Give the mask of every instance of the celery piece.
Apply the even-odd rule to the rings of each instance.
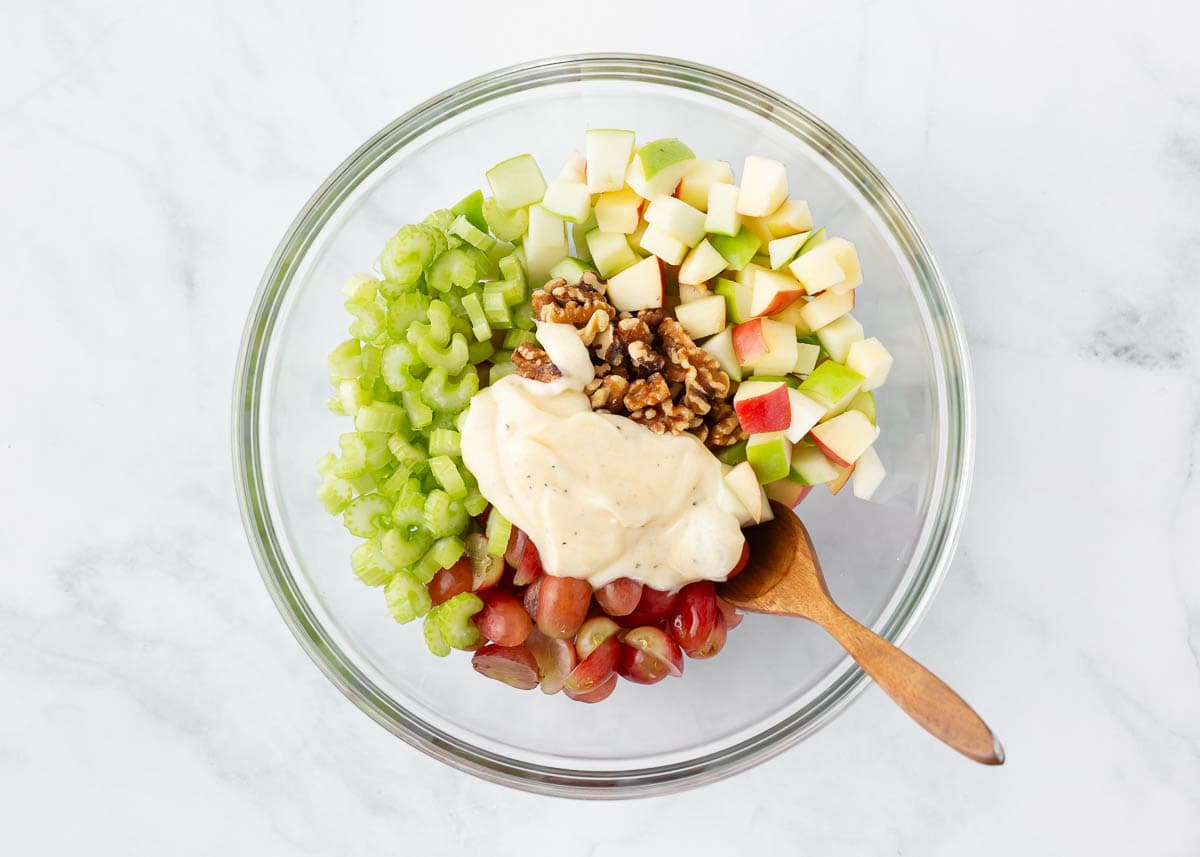
[[[434,489],[426,497],[424,507],[424,519],[426,527],[434,537],[456,535],[464,531],[471,519],[460,501],[453,498],[444,490]]]
[[[397,462],[395,467],[385,481],[379,485],[379,492],[393,499],[397,498],[408,480],[414,474],[410,466],[404,463]]]
[[[317,497],[324,506],[327,512],[334,515],[342,513],[353,498],[353,486],[347,481],[331,475],[323,480],[317,491]]]
[[[535,329],[535,324],[531,302],[526,300],[512,308],[512,313],[514,322],[514,326],[518,329],[531,331]]]
[[[489,360],[496,350],[489,339],[484,341],[473,342],[468,345],[468,362],[473,366],[487,360]]]
[[[343,515],[345,527],[353,534],[365,538],[375,537],[382,527],[382,521],[392,512],[392,502],[381,494],[368,494],[354,499],[346,508]]]
[[[389,451],[398,462],[409,464],[427,459],[427,453],[418,440],[413,437],[402,434],[393,434],[388,440]]]
[[[374,345],[364,345],[361,351],[362,372],[358,380],[365,385],[373,385],[375,380],[379,378],[381,370],[382,349]]]
[[[494,507],[488,515],[486,530],[487,546],[487,553],[492,556],[501,556],[505,554],[511,536],[512,524]]]
[[[433,539],[422,526],[407,526],[387,530],[380,539],[381,549],[385,558],[398,567],[409,567],[416,563],[428,551]]]
[[[463,305],[467,312],[472,325],[472,331],[477,341],[481,342],[490,340],[492,331],[482,307],[479,296],[473,293],[464,296],[462,300]]]
[[[498,268],[490,254],[468,244],[460,248],[471,260],[475,267],[476,273],[475,281],[494,279],[498,272]],[[471,288],[473,284],[462,288],[466,289]]]
[[[372,301],[378,292],[380,281],[370,275],[362,273],[358,273],[350,276],[341,289],[342,293],[350,300],[363,301]]]
[[[421,225],[409,225],[402,228],[386,242],[379,260],[381,269],[386,279],[402,287],[415,284],[436,256],[445,249],[445,238],[435,229]]]
[[[440,255],[428,272],[427,281],[430,288],[439,292],[446,292],[455,287],[464,288],[474,285],[478,277],[477,267],[471,257],[461,249],[451,249]]]
[[[337,456],[332,453],[327,453],[318,460],[316,466],[316,470],[319,475],[324,478],[329,478],[334,476],[334,469],[337,463]]]
[[[450,226],[449,231],[463,239],[468,244],[482,251],[487,252],[496,244],[496,239],[474,225],[463,215],[459,215]]]
[[[414,350],[407,342],[390,344],[382,353],[381,362],[381,379],[388,389],[397,392],[417,389],[421,383],[413,374],[412,367],[420,362]]]
[[[362,374],[361,345],[358,339],[350,339],[341,343],[332,350],[328,359],[328,365],[331,377],[341,379],[357,378]]]
[[[483,601],[472,592],[464,592],[450,598],[438,607],[438,621],[442,637],[451,647],[459,649],[469,648],[481,641],[481,635],[471,617],[483,610]]]
[[[431,227],[445,233],[454,219],[455,215],[450,209],[437,209],[425,217],[420,223],[424,226]]]
[[[417,580],[423,583],[429,583],[433,578],[442,569],[441,565],[430,549],[412,566],[408,570]]]
[[[494,199],[489,197],[483,201],[483,214],[490,230],[498,239],[505,241],[514,241],[522,237],[528,230],[528,212],[526,208],[520,208],[513,210],[507,210],[501,209]]]
[[[515,255],[508,255],[499,260],[498,265],[500,274],[503,279],[519,282],[523,287],[525,284],[525,277],[524,270],[520,261]]]
[[[392,508],[391,513],[393,522],[405,533],[411,534],[424,527],[425,521],[424,509],[426,498],[420,487],[420,481],[412,477],[401,490]]]
[[[363,441],[365,448],[365,458],[366,470],[375,471],[393,462],[393,458],[388,443],[388,434],[384,432],[359,431],[358,435]]]
[[[442,538],[435,542],[428,552],[432,560],[435,560],[440,568],[448,568],[452,566],[463,556],[465,549],[463,541],[457,537],[450,536]]]
[[[397,571],[397,566],[384,555],[377,537],[361,543],[351,554],[351,568],[362,583],[373,587],[385,584]]]
[[[360,476],[367,471],[367,447],[363,438],[355,433],[346,433],[339,437],[340,456],[332,471],[338,478],[349,479]]]
[[[479,386],[478,373],[472,368],[467,368],[452,378],[444,368],[438,367],[432,370],[422,384],[421,395],[424,402],[439,411],[456,413],[466,407],[472,397],[478,392]]]
[[[477,189],[460,200],[450,209],[453,214],[465,217],[469,223],[478,229],[486,231],[488,227],[487,221],[483,215],[483,192]]]
[[[346,416],[348,415],[340,399],[335,396],[332,396],[326,399],[326,408],[332,413],[339,416]]]
[[[414,291],[403,294],[388,303],[387,316],[387,331],[395,340],[404,340],[408,327],[412,322],[421,320],[427,317],[430,301],[426,296],[419,292]]]
[[[443,455],[430,458],[430,469],[440,485],[452,499],[462,500],[467,494],[467,489],[459,472],[458,468],[450,457]]]
[[[432,605],[428,589],[407,572],[401,571],[392,576],[385,589],[385,596],[388,610],[397,622],[407,623],[428,613]]]
[[[512,318],[508,304],[501,292],[497,291],[490,292],[485,289],[482,302],[485,315],[488,321],[495,327],[508,328],[512,326]]]
[[[372,299],[369,303],[352,300],[347,301],[344,305],[345,310],[355,317],[355,321],[351,323],[349,330],[351,335],[362,340],[373,340],[385,331],[386,319],[385,310]]]
[[[512,356],[513,352],[511,350],[503,349],[498,349],[493,356],[493,363],[499,363],[512,362]]]
[[[390,433],[398,430],[404,425],[405,413],[403,408],[392,403],[374,402],[372,404],[359,408],[355,415],[355,428],[361,432],[385,432]]]
[[[536,336],[531,332],[518,329],[508,330],[505,336],[503,343],[503,348],[508,351],[513,351],[521,345],[527,343],[536,343]]]
[[[524,281],[519,280],[499,280],[485,284],[483,291],[485,306],[488,293],[496,293],[500,295],[504,303],[510,306],[518,304],[527,298]]]
[[[493,385],[503,378],[515,372],[515,366],[509,361],[504,363],[496,363],[489,367],[489,385]]]
[[[465,508],[469,515],[475,516],[483,513],[489,504],[487,500],[479,491],[477,487],[468,489],[468,494],[462,501]]]
[[[442,634],[436,613],[439,608],[434,608],[425,618],[423,626],[423,636],[429,651],[436,656],[445,657],[450,654],[451,648],[446,642]]]
[[[419,341],[416,346],[418,356],[427,366],[453,373],[459,373],[467,365],[469,354],[466,339],[462,333],[455,333],[449,345],[444,347],[440,347],[432,341],[426,340]]]
[[[430,302],[426,310],[428,324],[416,321],[410,323],[405,332],[405,338],[409,344],[415,346],[422,341],[431,342],[443,347],[449,343],[451,336],[451,320],[453,316],[452,308],[445,300],[437,299]]]
[[[447,455],[456,457],[460,455],[461,445],[461,436],[459,432],[454,430],[441,428],[431,432],[429,439],[429,452],[431,456]]]
[[[407,390],[401,393],[403,403],[411,424],[413,428],[418,429],[425,427],[432,421],[433,412],[422,400],[420,393],[414,390]]]
[[[369,404],[371,400],[371,395],[357,380],[347,379],[340,382],[338,386],[338,399],[345,413],[352,416],[357,413],[359,408]]]

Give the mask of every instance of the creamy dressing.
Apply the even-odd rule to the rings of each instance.
[[[589,356],[572,325],[538,324],[538,339],[565,377],[548,384],[510,375],[474,396],[462,433],[462,459],[477,479],[482,493],[503,515],[527,533],[538,548],[546,572],[589,580],[595,588],[623,576],[670,591],[698,579],[723,580],[738,560],[744,541],[737,517],[717,503],[723,484],[722,464],[693,435],[658,435],[624,417],[594,413],[581,389],[595,374]]]

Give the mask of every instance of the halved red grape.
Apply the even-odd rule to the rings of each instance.
[[[750,551],[748,542],[744,542],[739,559],[731,571],[727,575],[726,580],[734,579],[744,569],[748,562],[750,557]]]
[[[625,616],[632,612],[637,606],[642,596],[643,584],[628,578],[618,578],[595,591],[595,597],[601,608],[610,616]]]
[[[723,621],[716,603],[715,587],[711,581],[699,581],[687,585],[680,591],[678,600],[668,620],[668,627],[675,640],[689,656],[696,657],[695,652],[700,650],[710,638],[716,625]]]
[[[523,602],[526,611],[533,620],[536,621],[540,591],[540,587],[542,580],[538,577],[524,589]]]
[[[494,557],[487,553],[487,539],[482,534],[474,533],[466,537],[466,557],[468,558],[473,576],[472,591],[479,591],[493,588],[499,583],[504,572],[503,557]]]
[[[527,690],[538,686],[537,662],[532,653],[524,646],[506,647],[493,644],[489,644],[478,650],[472,658],[472,666],[479,673],[519,689]]]
[[[602,642],[567,675],[563,687],[568,694],[584,694],[603,684],[616,670],[620,652],[620,640],[614,635],[608,637]]]
[[[717,599],[717,605],[725,621],[727,630],[731,630],[743,621],[744,615],[733,604],[718,596]]]
[[[678,594],[655,589],[646,585],[637,606],[633,611],[625,615],[614,617],[623,626],[629,628],[645,625],[652,625],[662,621],[671,613],[677,600]]]
[[[543,574],[543,568],[537,548],[531,539],[527,538],[520,556],[519,560],[515,565],[514,584],[520,586],[529,584]]]
[[[627,648],[632,648],[645,657],[641,659],[629,657],[631,669],[635,659],[639,664],[646,658],[659,661],[665,675],[677,676],[682,675],[684,664],[682,651],[675,641],[668,633],[654,626],[642,626],[625,632],[622,636],[623,645]]]
[[[604,682],[592,689],[584,692],[575,692],[568,690],[564,687],[564,693],[573,700],[586,703],[596,703],[602,701],[611,695],[616,686],[619,677],[614,673]]]
[[[545,635],[556,638],[572,637],[586,618],[592,595],[592,587],[588,581],[575,578],[544,575],[538,578],[540,585],[537,596],[536,617],[537,626]]]
[[[589,656],[605,639],[618,633],[620,627],[607,616],[593,616],[585,621],[580,627],[576,635],[575,642],[576,651],[581,659]]]
[[[441,570],[437,572],[427,586],[431,601],[434,606],[439,605],[455,595],[465,592],[471,591],[473,580],[470,562],[464,555],[453,566]]]
[[[528,538],[527,534],[514,525],[511,530],[509,542],[504,557],[506,563],[514,568],[518,566]]]
[[[702,659],[714,656],[723,648],[727,637],[727,630],[725,621],[718,611],[718,618],[709,635],[698,647],[687,651],[688,656],[694,659]]]
[[[547,694],[553,694],[561,690],[565,679],[577,664],[576,650],[571,641],[547,637],[533,627],[524,643],[537,660],[541,690]]]
[[[532,627],[531,619],[526,612],[520,599],[510,593],[498,590],[489,590],[480,595],[484,605],[481,611],[472,618],[482,635],[497,645],[509,647],[520,645],[526,640]]]

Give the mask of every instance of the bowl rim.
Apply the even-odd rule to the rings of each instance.
[[[953,299],[924,236],[890,184],[857,149],[824,122],[782,95],[734,74],[682,59],[630,53],[584,53],[533,60],[480,75],[427,99],[375,133],[339,165],[306,202],[281,239],[263,275],[245,325],[236,368],[232,414],[232,444],[237,497],[246,534],[262,578],[280,614],[306,653],[336,687],[362,711],[407,743],[441,761],[492,782],[547,795],[610,799],[660,794],[715,781],[768,760],[824,727],[864,690],[869,679],[848,657],[833,668],[836,678],[822,694],[794,714],[733,745],[696,758],[643,768],[582,771],[532,764],[473,746],[407,712],[364,676],[331,639],[305,601],[284,558],[267,503],[259,445],[259,421],[262,384],[274,325],[296,270],[317,233],[347,197],[380,164],[428,130],[484,102],[519,91],[583,80],[642,81],[709,95],[756,114],[818,148],[869,202],[912,267],[935,335],[934,354],[945,389],[946,468],[939,503],[931,502],[924,526],[932,525],[926,548],[906,589],[874,630],[899,645],[923,618],[953,559],[970,490],[975,440],[973,393],[968,349]]]

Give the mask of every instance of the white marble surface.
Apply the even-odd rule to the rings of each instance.
[[[461,0],[455,3],[6,3],[0,35],[0,242],[4,264],[0,341],[6,380],[0,434],[0,853],[130,855],[246,853],[625,854],[632,845],[649,853],[972,854],[1195,854],[1200,852],[1200,225],[1200,16],[1194,3],[1015,4],[895,3],[754,4],[753,18],[738,22],[718,4],[691,4],[687,14],[645,3],[494,5]],[[507,791],[446,769],[403,745],[358,712],[313,667],[280,622],[255,572],[235,508],[227,432],[232,365],[248,301],[275,243],[307,194],[365,137],[418,100],[475,73],[539,55],[600,48],[673,54],[725,66],[790,95],[847,134],[899,188],[938,251],[969,330],[978,385],[979,451],[968,525],[953,573],[910,645],[978,705],[1005,740],[1011,761],[999,771],[972,767],[914,729],[874,687],[820,736],[756,771],[681,796],[598,806]]]

